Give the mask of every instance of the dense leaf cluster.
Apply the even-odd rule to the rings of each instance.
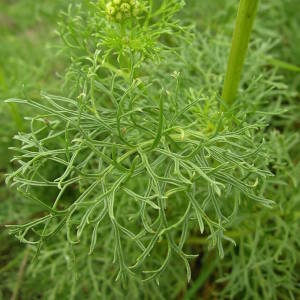
[[[201,285],[202,276],[209,278],[219,298],[268,299],[290,299],[297,294],[299,261],[297,236],[299,207],[298,179],[299,163],[294,161],[296,147],[299,143],[299,135],[282,130],[286,123],[292,129],[296,121],[292,104],[293,96],[275,70],[266,64],[266,55],[275,43],[257,39],[252,43],[240,97],[234,105],[225,109],[219,94],[223,79],[230,39],[221,34],[212,37],[210,30],[200,32],[193,30],[186,15],[180,23],[175,15],[183,5],[182,1],[148,1],[140,17],[114,22],[107,15],[107,2],[80,1],[80,5],[70,6],[59,28],[64,45],[63,51],[70,60],[70,66],[66,71],[64,87],[67,92],[63,95],[43,94],[41,99],[9,99],[7,103],[27,106],[37,112],[34,116],[25,118],[31,130],[16,135],[19,146],[14,148],[15,154],[13,161],[16,167],[7,178],[7,183],[17,187],[24,206],[33,208],[27,222],[7,226],[20,241],[28,244],[26,251],[35,252],[37,261],[27,269],[36,278],[45,272],[51,277],[41,279],[41,284],[46,287],[52,282],[51,288],[43,289],[44,296],[53,299],[67,295],[73,300],[81,297],[113,299],[174,299],[186,290],[186,283],[195,277],[197,269],[201,269],[200,280],[194,280],[196,288]],[[217,248],[217,253],[206,248]],[[122,289],[121,284],[127,284],[127,289]],[[113,5],[122,4],[112,0]]]

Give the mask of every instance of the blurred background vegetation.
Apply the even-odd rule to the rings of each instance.
[[[53,93],[63,93],[62,79],[68,60],[60,51],[61,43],[56,32],[58,22],[62,21],[61,11],[67,9],[68,5],[77,1],[53,0],[1,0],[0,6],[0,185],[0,299],[51,299],[42,293],[54,284],[49,278],[49,270],[45,271],[43,278],[31,276],[23,270],[30,259],[27,248],[8,235],[4,225],[18,221],[22,223],[22,218],[29,218],[35,213],[34,208],[27,204],[13,191],[6,188],[4,182],[5,175],[13,167],[10,161],[12,153],[8,148],[14,145],[13,137],[16,132],[26,130],[27,124],[23,122],[23,118],[34,113],[34,111],[3,103],[5,99],[12,97],[39,99],[41,90]],[[265,68],[276,69],[281,83],[289,91],[285,95],[286,106],[290,109],[287,117],[278,117],[276,126],[285,135],[273,137],[278,144],[277,151],[286,151],[291,155],[287,159],[293,184],[280,192],[282,198],[295,199],[296,206],[290,210],[299,209],[300,194],[299,189],[299,141],[294,134],[300,127],[299,111],[300,91],[300,23],[300,0],[268,0],[262,1],[254,35],[263,40],[269,40],[274,45],[265,57]],[[193,21],[196,25],[199,35],[209,35],[212,42],[216,36],[227,36],[230,42],[238,1],[210,0],[188,0],[181,18],[187,22]],[[177,295],[167,299],[213,299],[212,292],[225,289],[226,283],[216,284],[215,280],[222,274],[222,269],[235,269],[229,264],[244,266],[239,262],[224,259],[224,262],[218,262],[218,266],[203,265],[203,272],[196,271],[188,293],[178,291]],[[286,299],[297,299],[298,292],[291,292],[296,288],[300,289],[299,252],[297,262],[298,278],[294,278],[285,285],[297,282],[299,286],[292,286]],[[291,223],[282,226],[294,226],[291,230],[299,234],[299,210]],[[85,290],[86,299],[96,299]],[[69,299],[67,294],[62,294],[61,299]],[[265,239],[273,239],[272,235],[266,235]],[[209,254],[206,259],[211,259]]]

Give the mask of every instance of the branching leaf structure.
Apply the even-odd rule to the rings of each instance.
[[[200,234],[207,232],[211,248],[217,246],[220,256],[224,257],[223,240],[227,239],[226,228],[234,219],[242,200],[267,206],[272,205],[272,201],[264,198],[258,188],[271,173],[266,167],[268,159],[263,152],[264,143],[256,132],[264,129],[264,122],[253,125],[247,123],[244,115],[239,116],[235,108],[227,114],[218,112],[219,102],[217,98],[196,97],[193,87],[178,89],[179,73],[172,73],[166,78],[168,66],[162,62],[167,56],[176,55],[176,50],[164,47],[161,40],[167,29],[159,30],[168,20],[170,29],[180,26],[165,17],[153,25],[149,25],[154,15],[174,13],[165,2],[156,11],[151,10],[144,25],[136,24],[123,28],[116,24],[113,30],[123,30],[130,40],[125,49],[120,42],[115,48],[109,41],[113,38],[103,33],[102,41],[95,44],[86,44],[82,50],[91,53],[75,60],[72,66],[73,79],[79,74],[79,83],[74,86],[79,96],[73,98],[44,94],[44,102],[29,100],[11,99],[6,102],[28,105],[40,110],[41,114],[29,119],[32,133],[16,135],[23,147],[15,149],[18,153],[15,159],[20,167],[7,177],[7,182],[16,185],[25,197],[39,205],[44,211],[43,216],[26,224],[9,226],[11,232],[24,242],[36,245],[38,249],[51,237],[64,229],[70,244],[80,243],[83,234],[91,236],[90,254],[92,253],[103,227],[110,226],[114,241],[114,260],[119,269],[117,279],[142,271],[146,280],[161,276],[173,255],[182,259],[187,269],[188,281],[191,275],[188,259],[195,257],[184,252],[184,245],[190,230],[198,225]],[[130,42],[140,38],[140,30],[148,32],[152,43],[156,43],[160,51],[160,63],[153,55],[149,56],[144,45],[140,48],[132,47]],[[110,19],[103,19],[101,13],[88,20],[89,30],[93,31],[97,41],[97,27],[91,26],[100,22],[111,23]],[[158,63],[166,70],[163,78],[153,77],[149,70]],[[164,249],[164,257],[151,264],[146,262],[157,248]],[[129,243],[131,247],[139,249],[134,256],[124,251],[124,243]],[[70,200],[65,198],[71,189],[73,194]],[[52,175],[48,169],[57,170]],[[233,113],[236,117],[232,123]],[[130,55],[125,57],[124,51]]]
[[[294,130],[297,124],[297,94],[289,89],[283,78],[271,64],[271,54],[277,42],[265,38],[265,32],[274,32],[258,20],[246,62],[240,92],[234,102],[224,110],[221,94],[230,43],[231,25],[221,23],[236,9],[235,1],[218,2],[187,1],[187,8],[180,0],[114,0],[108,1],[76,0],[61,14],[58,31],[63,43],[59,53],[70,62],[63,78],[63,89],[61,93],[42,92],[41,97],[16,97],[5,100],[8,104],[28,113],[19,131],[15,134],[13,168],[6,178],[6,184],[18,191],[13,203],[5,204],[1,218],[13,236],[26,245],[26,254],[36,258],[27,266],[22,289],[26,298],[33,299],[42,296],[46,299],[196,299],[201,294],[220,299],[298,299],[299,243],[297,237],[299,226],[299,134]],[[23,260],[25,253],[21,251],[12,262],[0,269],[11,270]],[[262,11],[274,11],[275,4],[262,3]],[[18,211],[8,221],[2,215],[11,213],[13,204]],[[210,6],[212,14],[208,17],[204,8]],[[224,6],[224,10],[219,12],[215,8]],[[33,289],[38,277],[40,285]]]

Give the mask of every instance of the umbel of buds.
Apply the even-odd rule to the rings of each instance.
[[[134,18],[141,14],[142,10],[142,6],[139,0],[113,0],[109,1],[106,5],[106,13],[109,20],[117,22],[120,22],[126,19],[134,17]]]

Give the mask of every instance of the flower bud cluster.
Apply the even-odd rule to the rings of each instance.
[[[136,0],[110,0],[106,5],[106,13],[109,20],[117,22],[120,22],[126,19],[139,16],[143,10],[140,1]]]

